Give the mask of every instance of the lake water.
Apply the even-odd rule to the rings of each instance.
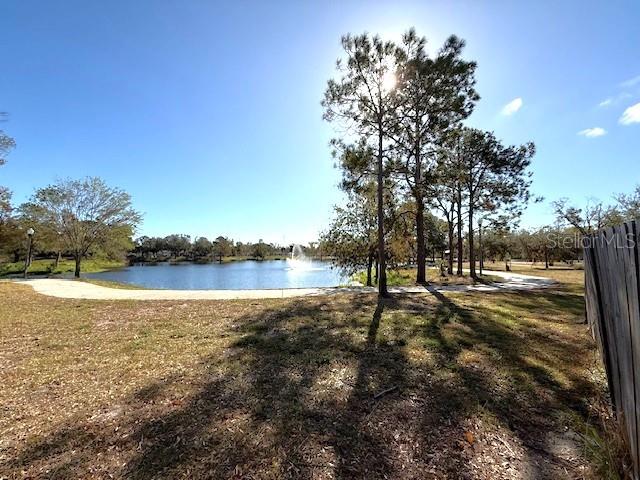
[[[154,265],[137,265],[104,272],[83,274],[88,278],[116,281],[156,289],[200,290],[209,289],[268,289],[291,288],[328,287],[349,283],[347,279],[343,276],[327,262],[312,261],[271,260],[267,261],[241,261],[218,264],[201,264],[185,263],[177,264],[161,263]]]

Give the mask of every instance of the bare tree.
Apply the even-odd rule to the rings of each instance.
[[[14,139],[6,134],[4,131],[0,130],[0,165],[6,164],[6,155],[16,146]],[[0,112],[0,122],[5,121],[7,114],[4,112]]]
[[[80,276],[82,260],[92,248],[108,242],[115,231],[128,227],[132,229],[141,221],[141,215],[132,208],[130,195],[122,190],[107,186],[101,178],[90,177],[82,180],[64,180],[36,191],[30,202],[24,206],[39,222],[48,225],[54,230],[60,233],[66,250],[72,252],[75,262],[75,278]]]
[[[624,218],[625,220],[640,219],[640,185],[637,185],[631,194],[619,194],[614,197],[617,203],[617,209]]]
[[[562,223],[570,225],[576,229],[583,235],[588,235],[608,226],[612,226],[621,222],[622,218],[620,212],[614,207],[605,205],[596,199],[590,198],[582,209],[569,204],[568,198],[562,198],[558,200],[553,201],[551,205],[558,220]]]
[[[12,195],[10,190],[0,184],[0,243],[4,246],[12,243],[8,237],[12,237],[15,232],[13,232],[9,225],[12,221],[12,212],[11,199]],[[6,163],[6,157],[10,150],[11,150],[15,147],[15,143],[14,139],[7,135],[4,131],[0,130],[0,166]],[[6,113],[0,111],[0,122],[5,120]]]

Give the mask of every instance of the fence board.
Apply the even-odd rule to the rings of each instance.
[[[613,281],[611,287],[614,294],[613,299],[617,308],[616,326],[619,327],[620,357],[621,365],[620,369],[623,381],[621,382],[623,419],[628,433],[629,448],[633,454],[634,462],[637,457],[636,404],[634,363],[630,307],[629,290],[629,280],[627,274],[630,270],[629,256],[624,254],[627,249],[625,243],[626,233],[625,224],[614,228],[612,239],[614,243],[607,248],[610,255],[614,269],[612,273]]]
[[[627,274],[627,292],[628,296],[631,334],[633,340],[634,378],[635,406],[634,405],[635,428],[635,436],[636,450],[633,456],[636,463],[635,468],[640,472],[640,415],[638,411],[638,406],[640,403],[640,340],[640,298],[640,265],[637,244],[638,246],[637,226],[636,221],[626,223],[627,239],[626,247],[623,251],[627,257],[626,264],[628,265]]]
[[[639,479],[640,467],[640,416],[638,410],[640,403],[640,253],[638,243],[638,224],[632,221],[613,228],[607,228],[588,238],[584,246],[586,311],[587,319],[605,366],[613,405],[617,415],[621,419],[633,462],[634,478]]]
[[[614,320],[618,311],[612,306],[609,269],[610,271],[610,262],[608,257],[606,248],[595,248],[594,253],[598,267],[599,283],[599,289],[601,309],[601,322],[600,327],[602,331],[606,333],[607,340],[605,346],[606,355],[609,357],[611,381],[613,388],[612,392],[617,406],[622,398],[620,376],[620,362],[618,356],[618,337]],[[606,245],[607,234],[605,230],[595,237],[596,241],[593,246]]]

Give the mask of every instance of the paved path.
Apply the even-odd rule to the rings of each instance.
[[[347,292],[363,293],[376,291],[374,287],[340,287],[318,288],[243,290],[170,290],[116,289],[73,280],[57,279],[33,279],[19,282],[33,287],[36,292],[50,296],[62,298],[112,300],[216,300],[285,298],[307,296],[332,295]],[[476,291],[527,290],[547,287],[556,283],[551,279],[519,274],[495,271],[485,271],[486,274],[503,278],[505,281],[489,284],[471,285],[390,287],[389,292],[394,293],[417,293],[429,291]]]

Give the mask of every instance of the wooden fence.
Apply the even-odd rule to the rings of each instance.
[[[638,239],[640,225],[633,220],[613,228],[608,228],[583,239],[585,268],[585,291],[587,319],[605,366],[613,405],[617,415],[621,421],[631,453],[635,479],[639,479],[640,469],[640,414],[638,410],[640,403],[640,263]]]

